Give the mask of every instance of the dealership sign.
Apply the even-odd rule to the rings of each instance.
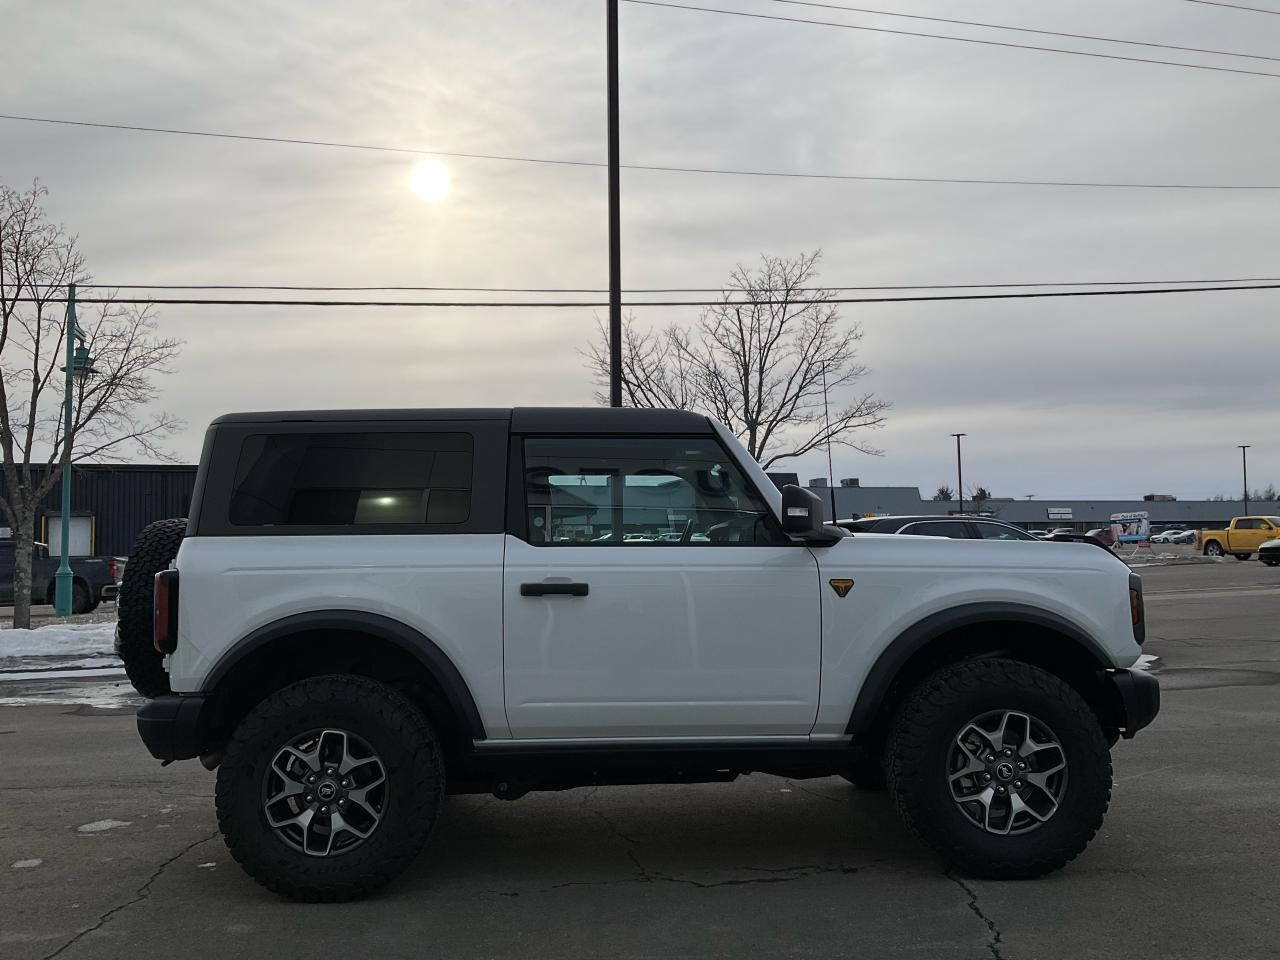
[[[1111,531],[1116,542],[1143,544],[1149,542],[1150,534],[1149,514],[1144,511],[1112,514],[1110,518],[1111,524]]]
[[[1070,521],[1073,519],[1071,507],[1047,507],[1047,519],[1052,520],[1063,520]]]

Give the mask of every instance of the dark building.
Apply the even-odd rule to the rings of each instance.
[[[124,556],[128,554],[139,531],[154,520],[187,516],[195,480],[196,465],[81,464],[72,467],[71,528],[71,556],[103,555]],[[60,544],[61,484],[56,482],[39,506],[33,532],[36,540],[49,544],[51,555],[59,555]],[[5,490],[4,476],[0,472],[0,492]],[[6,538],[12,531],[0,530]]]

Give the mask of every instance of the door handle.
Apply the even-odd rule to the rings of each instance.
[[[520,595],[527,597],[538,597],[552,595],[563,595],[577,597],[584,597],[588,595],[589,584],[582,582],[534,582],[520,584]]]

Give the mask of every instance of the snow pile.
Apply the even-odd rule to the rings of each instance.
[[[114,656],[114,637],[116,624],[112,622],[102,623],[53,625],[30,629],[0,629],[0,659],[23,657],[76,656],[107,655]]]
[[[48,625],[34,629],[0,629],[0,680],[19,672],[97,668],[119,668],[121,664],[114,651],[115,622]]]

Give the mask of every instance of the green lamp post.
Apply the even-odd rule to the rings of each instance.
[[[55,613],[59,616],[66,616],[72,613],[73,597],[73,575],[69,560],[69,539],[71,504],[71,452],[74,439],[73,422],[73,392],[75,383],[83,381],[97,372],[85,342],[86,337],[76,321],[75,304],[75,283],[68,286],[67,310],[66,365],[62,368],[65,373],[64,418],[64,456],[61,487],[60,561],[55,580]]]

